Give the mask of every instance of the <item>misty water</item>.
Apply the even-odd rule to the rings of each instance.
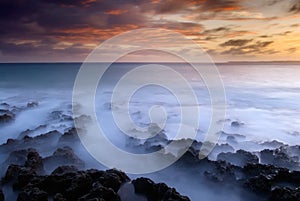
[[[219,75],[223,82],[226,96],[226,116],[222,116],[217,122],[210,122],[211,114],[211,104],[208,90],[202,80],[186,64],[167,64],[172,68],[187,78],[192,86],[197,97],[200,110],[200,128],[197,128],[197,140],[202,141],[210,123],[224,122],[223,132],[227,135],[236,134],[242,136],[237,143],[229,144],[236,150],[241,149],[254,152],[265,148],[264,142],[269,142],[274,140],[290,145],[300,145],[300,82],[299,78],[300,70],[299,65],[269,64],[218,64]],[[26,108],[28,103],[36,102],[39,106],[28,109],[22,109],[17,114],[14,121],[0,125],[0,144],[4,143],[9,139],[16,139],[24,131],[28,129],[37,131],[31,132],[31,137],[39,135],[54,130],[64,133],[73,126],[73,122],[68,120],[62,121],[52,118],[53,112],[58,111],[65,115],[72,116],[72,95],[74,83],[81,64],[72,63],[56,64],[23,64],[0,64],[0,109],[6,109],[4,103],[20,108]],[[137,125],[145,126],[150,123],[148,112],[153,105],[159,105],[165,108],[168,116],[164,130],[169,139],[173,138],[179,125],[180,119],[180,109],[177,98],[167,90],[158,86],[148,86],[142,88],[133,95],[129,105],[129,112],[132,119]],[[208,200],[224,200],[224,195],[229,200],[244,200],[239,189],[233,191],[225,186],[221,189],[212,189],[199,178],[195,179],[188,168],[182,169],[171,167],[164,170],[142,176],[150,177],[157,182],[165,182],[169,185],[176,188],[181,194],[188,195],[192,200],[196,200],[200,195]],[[141,64],[119,63],[110,67],[99,84],[95,98],[96,102],[95,106],[99,123],[111,141],[120,148],[126,149],[126,137],[117,127],[113,121],[110,102],[115,84],[127,72]],[[81,145],[72,147],[80,158],[85,161],[86,168],[105,168],[91,157]],[[218,143],[222,144],[226,143],[226,136],[221,136]],[[161,79],[176,83],[171,77],[162,76]],[[1,157],[0,162],[4,161],[7,155],[0,153]],[[212,154],[208,157],[214,161],[216,155]],[[240,126],[232,126],[232,122],[237,122]],[[46,150],[41,156],[50,155]],[[90,64],[102,68],[101,64]],[[142,175],[131,175],[132,179]],[[45,125],[40,129],[35,129],[41,125]],[[136,79],[143,79],[141,76]]]

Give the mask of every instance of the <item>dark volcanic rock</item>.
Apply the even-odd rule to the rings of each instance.
[[[27,104],[27,108],[31,108],[36,107],[39,105],[38,102],[28,102]]]
[[[44,170],[42,158],[35,149],[29,149],[28,152],[27,157],[27,161],[26,159],[25,164],[24,166],[29,168],[35,171],[39,174],[43,174],[44,172]]]
[[[245,124],[242,122],[236,121],[232,121],[231,123],[231,127],[239,127]]]
[[[47,125],[41,125],[37,127],[31,130],[32,129],[28,129],[20,133],[19,137],[17,138],[20,139],[21,139],[25,137],[26,136],[28,136],[34,132],[39,131],[40,131],[47,128]]]
[[[235,153],[220,153],[217,158],[219,160],[223,160],[228,162],[234,165],[242,167],[249,163],[254,164],[258,163],[259,161],[258,157],[249,152],[243,150],[239,150]]]
[[[132,183],[135,188],[135,192],[138,194],[142,194],[146,196],[148,200],[149,201],[158,201],[156,200],[167,201],[171,200],[174,201],[187,201],[191,200],[188,197],[180,195],[174,188],[170,188],[166,185],[162,183],[156,184],[151,180],[146,178],[139,178],[132,181]]]
[[[78,168],[82,168],[84,167],[84,163],[73,151],[71,147],[65,146],[66,147],[59,148],[54,152],[52,156],[47,157],[43,160],[45,167],[48,171],[52,171],[54,169],[59,166],[71,165],[76,167]]]
[[[12,112],[8,110],[4,110],[0,109],[0,123],[7,123],[13,121],[15,118],[15,114]]]
[[[261,151],[260,154],[260,162],[264,164],[269,164],[273,165],[277,167],[286,168],[288,168],[292,170],[300,170],[300,165],[298,161],[299,161],[299,156],[297,152],[297,148],[291,149],[293,148],[286,148],[286,146],[284,146],[277,149],[273,150],[266,149]]]
[[[59,142],[61,144],[68,144],[71,143],[69,142],[74,143],[74,141],[79,141],[79,139],[76,128],[71,128],[60,137]]]
[[[17,200],[20,201],[40,201],[47,200],[51,197],[56,201],[69,201],[78,200],[82,201],[91,200],[114,201],[119,201],[121,200],[117,192],[118,192],[123,184],[130,182],[129,177],[123,172],[113,169],[105,171],[101,171],[93,169],[82,171],[77,170],[75,166],[62,166],[57,168],[49,175],[38,175],[35,170],[39,168],[40,161],[40,157],[34,150],[30,150],[24,166],[14,165],[10,165],[3,180],[5,184],[6,182],[13,183],[14,190],[18,191],[19,193]],[[156,184],[152,181],[144,178],[134,180],[133,183],[135,191],[145,195],[152,201],[156,200],[166,201],[171,200],[186,201],[190,200],[186,197],[181,195],[174,189],[162,183]]]
[[[210,181],[217,182],[228,182],[230,183],[235,181],[236,180],[236,176],[235,173],[238,168],[224,161],[217,161],[213,162],[210,162],[211,164],[209,168],[204,172],[204,176]]]
[[[269,201],[300,201],[300,188],[298,188],[293,190],[289,188],[285,187],[283,187],[281,188],[277,187],[271,191],[271,195],[269,199]]]
[[[21,192],[18,196],[17,201],[48,201],[48,194],[44,191],[41,190],[37,188],[32,188],[34,189],[27,189]]]
[[[4,201],[5,199],[4,193],[3,192],[1,188],[0,191],[0,201]]]

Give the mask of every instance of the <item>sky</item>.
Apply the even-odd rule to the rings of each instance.
[[[181,33],[199,45],[217,62],[238,61],[287,61],[300,60],[300,0],[0,0],[0,7],[0,62],[82,62],[95,48],[108,39],[124,32],[142,28],[159,28],[166,29]],[[169,37],[168,42],[172,44],[173,48],[183,48]]]

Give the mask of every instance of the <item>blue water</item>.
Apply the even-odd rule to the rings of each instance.
[[[279,65],[273,64],[255,65],[247,64],[243,65],[227,64],[218,66],[219,71],[225,87],[227,114],[223,119],[237,120],[244,123],[242,127],[235,128],[231,127],[230,122],[225,123],[224,132],[246,135],[246,139],[257,143],[274,139],[289,144],[300,144],[300,139],[297,134],[300,130],[300,69],[298,65]],[[7,125],[1,128],[1,133],[0,143],[5,142],[7,138],[12,138],[18,136],[19,132],[47,122],[47,114],[55,109],[70,110],[72,102],[72,92],[75,79],[81,64],[77,63],[31,64],[18,64],[0,64],[0,103],[7,103],[12,105],[21,106],[31,101],[37,101],[41,105],[33,111],[26,111],[18,116],[14,125]],[[158,102],[166,107],[168,112],[176,111],[176,100],[168,91],[149,87],[142,90],[134,96],[131,105],[131,113],[140,112],[138,117],[132,116],[133,120],[138,124],[146,123],[149,119],[147,111],[151,105]],[[102,85],[97,94],[96,101],[97,112],[109,115],[103,105],[109,103],[114,85],[124,74],[140,64],[114,64],[106,73],[101,81]],[[203,126],[202,130],[206,129],[205,123],[209,123],[210,103],[209,95],[202,81],[184,64],[168,64],[180,73],[188,78],[193,86],[198,97],[199,104],[202,109],[201,121]],[[171,123],[166,129],[171,137],[178,119],[177,112],[173,112],[169,118]],[[161,79],[172,80],[172,77],[163,77]],[[106,122],[108,128],[114,123]],[[248,147],[248,149],[257,149],[257,147]],[[97,65],[101,69],[101,64]]]

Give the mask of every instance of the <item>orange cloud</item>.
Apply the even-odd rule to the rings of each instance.
[[[128,10],[124,10],[118,9],[117,10],[113,10],[105,11],[105,14],[112,15],[120,15],[128,12]]]

